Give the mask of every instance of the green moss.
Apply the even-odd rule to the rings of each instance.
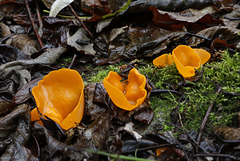
[[[98,66],[94,68],[91,68],[89,65],[88,69],[93,71],[93,74],[89,76],[88,77],[87,81],[91,83],[96,82],[100,82],[107,76],[110,71],[120,72],[119,71],[120,69],[118,65],[120,64],[117,65],[102,66]]]
[[[214,105],[210,114],[206,128],[210,135],[214,126],[224,126],[231,123],[231,119],[234,114],[239,113],[240,101],[240,96],[238,95],[240,92],[240,56],[238,52],[231,56],[227,51],[219,54],[222,58],[220,61],[212,62],[205,64],[199,71],[203,70],[203,75],[196,81],[187,81],[182,85],[184,81],[183,77],[180,75],[175,66],[167,66],[163,68],[156,68],[152,63],[145,60],[140,60],[141,63],[146,64],[136,66],[140,72],[148,77],[150,81],[154,84],[156,88],[163,89],[177,89],[182,95],[173,94],[168,92],[156,94],[150,96],[150,102],[157,118],[162,121],[162,126],[164,130],[171,130],[174,128],[165,122],[166,121],[171,122],[175,124],[182,125],[186,131],[198,130],[200,127],[206,112],[213,101]],[[97,72],[90,77],[89,78],[88,82],[95,82],[102,81],[104,77],[106,77],[109,71],[119,72],[119,64],[115,65],[111,65],[107,67],[99,67],[92,69]],[[220,86],[222,87],[222,91],[218,94],[215,93]]]

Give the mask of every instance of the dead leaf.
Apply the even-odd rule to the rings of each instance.
[[[67,44],[73,47],[78,51],[80,52],[84,52],[84,54],[88,55],[92,55],[94,56],[96,52],[93,49],[93,44],[88,41],[91,40],[87,37],[87,33],[85,29],[83,28],[79,28],[74,35],[70,36],[68,32]]]
[[[34,86],[38,86],[37,85],[40,80],[42,80],[43,77],[39,77],[27,83],[17,92],[13,98],[13,102],[17,104],[19,104],[23,103],[29,99],[30,97],[31,99],[31,91]]]
[[[215,127],[214,134],[215,132],[218,136],[219,134],[219,137],[225,140],[240,140],[240,128],[224,127],[217,127],[216,129]]]
[[[240,47],[240,34],[239,36],[240,30],[238,29],[222,26],[214,26],[216,27],[211,27],[203,30],[197,33],[196,35],[211,39],[219,38],[228,42],[232,42],[236,47],[238,50]],[[206,40],[200,38],[194,37],[193,37],[187,42],[189,42],[188,44],[193,47],[194,47],[206,41]]]
[[[56,17],[56,16],[62,9],[66,7],[74,1],[72,0],[55,0],[53,4],[52,3],[50,11],[49,16]]]
[[[158,54],[165,50],[170,43],[174,40],[183,37],[185,34],[185,32],[171,32],[152,25],[148,25],[147,27],[132,27],[124,28],[125,33],[124,31],[118,32],[113,36],[108,36],[110,40],[113,40],[110,42],[106,42],[109,44],[106,44],[108,49],[108,60],[126,59],[130,59],[144,57],[150,57],[156,54]],[[103,41],[96,44],[98,46],[103,46],[104,41]]]
[[[226,41],[219,38],[217,38],[213,40],[211,44],[211,48],[213,51],[217,51],[223,49],[221,50],[225,50],[227,48],[235,49],[236,48],[234,44],[228,44]]]
[[[19,49],[21,51],[27,55],[29,55],[29,56],[36,52],[37,52],[37,44],[35,40],[31,39],[28,35],[24,34],[16,34],[12,36],[6,41],[7,46],[8,45],[10,45],[14,47]]]
[[[186,9],[191,8],[199,9],[204,7],[207,6],[211,5],[214,2],[211,0],[203,0],[205,1],[197,0],[190,0],[186,1],[178,0],[172,1],[174,0],[155,0],[157,1],[149,0],[139,0],[132,2],[131,7],[135,9],[135,10],[140,8],[140,6],[143,10],[145,7],[145,9],[151,6],[153,6],[161,10],[168,11],[182,11]],[[139,8],[134,8],[137,7]]]
[[[213,26],[224,25],[222,21],[217,19],[214,19],[210,14],[200,15],[195,16],[195,17],[191,15],[191,16],[182,15],[178,13],[171,13],[158,10],[156,8],[152,7],[148,8],[153,12],[153,22],[162,28],[163,28],[170,31],[181,31],[183,28],[184,27],[189,31],[194,33]]]
[[[34,59],[26,60],[21,60],[9,62],[4,64],[0,65],[0,78],[2,79],[6,79],[11,78],[16,81],[17,81],[17,84],[19,84],[19,89],[25,84],[31,80],[31,75],[29,71],[25,69],[27,69],[36,64],[43,64],[48,65],[54,63],[60,56],[62,54],[66,51],[66,48],[60,47],[57,48],[47,49],[43,54],[38,57]]]
[[[19,156],[22,159],[29,157],[33,159],[36,158],[30,154],[30,150],[28,150],[24,148],[20,150],[19,148],[25,146],[28,141],[30,137],[30,111],[28,105],[24,104],[21,105],[17,106],[12,112],[0,118],[0,127],[1,131],[0,136],[0,141],[3,143],[0,150],[3,154],[1,155],[1,159],[13,160],[20,159]],[[19,151],[24,150],[21,152]]]
[[[43,126],[40,125],[36,123],[34,126],[33,130],[33,134],[37,140],[39,145],[41,146],[41,151],[40,160],[72,160],[83,160],[85,156],[82,154],[81,153],[69,150],[69,146],[66,144],[56,139],[49,134],[47,129]]]
[[[2,64],[17,60],[26,60],[30,59],[29,55],[27,55],[19,50],[19,49],[16,48],[8,45],[2,44],[0,44],[0,64]]]

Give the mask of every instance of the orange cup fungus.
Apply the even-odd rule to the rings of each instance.
[[[109,72],[107,77],[104,78],[103,83],[105,88],[108,93],[109,96],[115,105],[125,110],[130,111],[136,108],[142,104],[146,98],[147,92],[145,89],[146,82],[146,78],[144,75],[140,74],[138,70],[134,68],[132,69],[131,69],[129,73],[128,78],[126,81],[121,82],[122,77],[115,72],[111,71]]]
[[[42,79],[38,84],[38,86],[33,87],[32,93],[35,99],[37,107],[41,113],[46,116],[50,118],[60,125],[63,129],[68,130],[68,129],[76,126],[76,124],[80,122],[83,116],[84,108],[84,86],[83,81],[80,75],[76,70],[66,69],[59,69],[51,72]],[[35,121],[40,119],[39,117],[37,108],[36,108],[31,111],[31,121]]]
[[[173,63],[174,62],[180,74],[185,78],[191,77],[195,75],[195,69],[197,69],[202,65],[204,64],[210,59],[211,55],[206,51],[202,49],[192,49],[191,47],[184,45],[179,45],[173,50],[172,54],[164,54],[160,56],[153,60],[153,64],[159,67],[164,67],[167,65],[172,65]]]

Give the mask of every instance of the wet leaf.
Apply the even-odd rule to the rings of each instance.
[[[55,0],[51,7],[50,11],[49,16],[56,17],[57,14],[64,8],[73,2],[73,0]]]
[[[202,8],[209,5],[213,3],[213,1],[209,0],[203,0],[205,1],[197,0],[189,0],[185,1],[179,0],[172,1],[174,0],[155,0],[157,1],[149,0],[137,0],[130,5],[133,6],[144,8],[148,8],[149,6],[153,6],[161,10],[168,11],[182,11],[189,8]],[[139,8],[134,8],[135,10]]]
[[[85,29],[83,28],[79,28],[74,35],[70,36],[68,32],[67,44],[75,48],[77,51],[82,52],[87,55],[92,55],[94,56],[96,52],[93,49],[93,44],[88,41],[91,40],[87,37],[87,33]]]
[[[56,139],[49,134],[47,129],[45,127],[38,124],[35,124],[33,129],[33,133],[38,142],[39,146],[40,146],[41,150],[40,160],[67,160],[72,158],[74,160],[83,160],[83,156],[84,157],[81,153],[70,151],[68,145]]]
[[[91,144],[96,145],[94,146],[98,148],[96,149],[101,149],[105,147],[105,143],[108,137],[108,134],[111,123],[111,119],[112,117],[109,111],[106,111],[100,115],[93,123],[91,123],[89,127],[85,130],[84,135],[86,139],[92,142]]]
[[[170,147],[169,146],[166,150],[159,155],[157,160],[159,161],[163,161],[167,160],[172,161],[179,161],[183,159],[185,155],[183,151],[183,150],[175,148]]]
[[[16,82],[11,79],[1,80],[0,78],[0,99],[5,100],[11,101],[12,97],[16,92],[17,89],[16,88],[17,85]]]
[[[84,112],[85,110],[84,114],[90,117],[88,121],[93,121],[97,119],[101,113],[103,113],[107,109],[100,101],[104,101],[104,99],[102,98],[105,98],[103,93],[102,92],[98,92],[97,90],[99,87],[99,85],[97,84],[89,84],[84,88],[85,94],[85,108]],[[97,98],[99,99],[99,102],[98,102],[95,100],[95,104],[94,102],[94,99],[98,99]],[[102,86],[99,88],[103,88]],[[95,96],[98,95],[100,96]],[[102,95],[103,97],[101,97]],[[106,93],[105,94],[106,96]]]
[[[134,119],[139,120],[137,121],[143,122],[147,124],[151,124],[150,123],[152,120],[154,115],[154,111],[150,108],[146,108],[146,109],[142,111],[138,111],[135,115],[134,113]]]
[[[186,15],[177,14],[177,16],[174,15],[177,13],[170,13],[163,11],[157,10],[156,8],[152,7],[150,7],[150,9],[153,13],[153,22],[159,26],[167,30],[172,31],[178,31],[183,29],[184,26],[188,31],[193,32],[200,31],[209,27],[221,25],[224,25],[222,21],[221,20],[217,20],[215,19],[209,14],[193,17],[195,16],[191,16],[187,17]]]
[[[31,151],[18,142],[13,142],[15,143],[12,143],[6,151],[1,157],[1,160],[25,160],[38,161],[39,159],[32,154]]]
[[[17,92],[13,98],[13,102],[17,104],[19,104],[23,103],[29,99],[30,97],[31,99],[31,91],[33,87],[37,85],[40,80],[42,80],[43,77],[39,77],[33,80],[28,83],[27,83]]]
[[[1,35],[3,36],[1,37],[5,37],[11,34],[11,32],[8,26],[1,22],[0,25],[0,27],[2,31]]]
[[[0,130],[1,128],[0,137],[0,141],[3,143],[0,149],[0,151],[4,154],[0,157],[5,158],[10,158],[11,160],[18,157],[22,157],[24,158],[28,156],[34,157],[30,154],[29,150],[24,151],[24,153],[19,153],[19,148],[18,144],[20,147],[24,145],[28,142],[30,135],[30,111],[28,105],[24,104],[17,106],[12,112],[0,118]]]
[[[107,45],[108,51],[108,60],[125,59],[130,59],[144,57],[150,57],[156,54],[158,54],[165,50],[170,43],[175,39],[182,38],[185,34],[185,32],[171,32],[152,25],[148,25],[148,26],[144,28],[142,27],[132,27],[124,28],[125,33],[121,30],[124,30],[120,28],[121,32],[120,31],[114,32],[109,32],[112,33],[117,33],[112,36],[108,36],[110,41],[112,42],[108,42],[108,47]],[[98,46],[104,46],[100,44]],[[112,29],[115,30],[117,29]],[[98,42],[101,43],[103,42]]]
[[[0,100],[0,117],[5,115],[10,112],[13,108],[13,104],[10,102],[2,100]]]
[[[197,33],[196,35],[211,39],[220,38],[225,41],[233,43],[236,47],[236,48],[240,48],[240,35],[238,34],[240,31],[239,29],[229,28],[231,27],[219,26],[214,26],[216,27],[211,27],[203,30]],[[193,47],[198,45],[202,43],[208,41],[203,39],[195,37],[192,37],[189,41],[189,43],[188,44]],[[221,38],[220,36],[221,34]]]
[[[6,41],[7,46],[8,45],[10,45],[16,48],[17,48],[24,53],[29,56],[36,52],[37,52],[37,45],[36,41],[29,37],[28,35],[24,34],[16,34],[12,36]]]
[[[7,79],[11,78],[17,82],[18,85],[19,83],[19,89],[25,84],[31,80],[31,75],[29,71],[27,69],[36,64],[48,65],[54,63],[66,50],[66,48],[60,47],[56,48],[50,48],[48,49],[41,55],[34,59],[26,60],[19,60],[10,62],[0,65],[0,79]]]
[[[95,18],[92,18],[92,22],[94,19],[94,21],[98,19],[101,19],[101,16],[105,15],[111,12],[111,8],[108,7],[111,7],[107,4],[109,3],[104,3],[104,0],[103,2],[99,0],[83,0],[85,1],[81,1],[81,9],[88,13],[90,13]]]
[[[217,38],[213,40],[211,44],[211,47],[213,51],[217,51],[222,49],[223,50],[227,49],[225,48],[229,49],[227,48],[235,49],[236,48],[234,44],[228,44],[226,41],[219,38]]]
[[[14,47],[8,45],[0,44],[0,64],[3,64],[11,61],[18,60],[26,60],[30,58],[30,57],[26,55],[26,54],[22,52],[18,49]]]

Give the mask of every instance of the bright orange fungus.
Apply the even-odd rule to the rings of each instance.
[[[114,104],[120,108],[124,109],[125,110],[130,111],[136,108],[143,103],[146,97],[147,93],[146,89],[145,91],[146,80],[145,76],[139,73],[137,69],[133,68],[129,73],[128,78],[128,80],[121,82],[121,76],[119,76],[116,72],[110,71],[107,77],[104,78],[103,83],[105,88]]]
[[[59,124],[62,128],[66,130],[70,128],[75,127],[78,122],[79,124],[83,116],[84,108],[84,86],[83,81],[80,75],[76,70],[66,69],[59,69],[51,72],[42,79],[38,84],[38,86],[33,87],[32,93],[35,99],[37,106],[39,110],[43,115],[47,116]],[[40,119],[39,117],[37,108],[36,108],[31,111],[31,121],[35,121]],[[42,123],[39,121],[40,125]]]
[[[202,49],[192,49],[191,47],[184,45],[179,45],[173,50],[172,54],[164,54],[160,56],[153,60],[153,64],[159,67],[165,67],[166,65],[170,65],[174,62],[180,74],[185,78],[191,77],[195,75],[195,69],[197,69],[202,65],[204,64],[210,59],[211,55],[206,51]]]

